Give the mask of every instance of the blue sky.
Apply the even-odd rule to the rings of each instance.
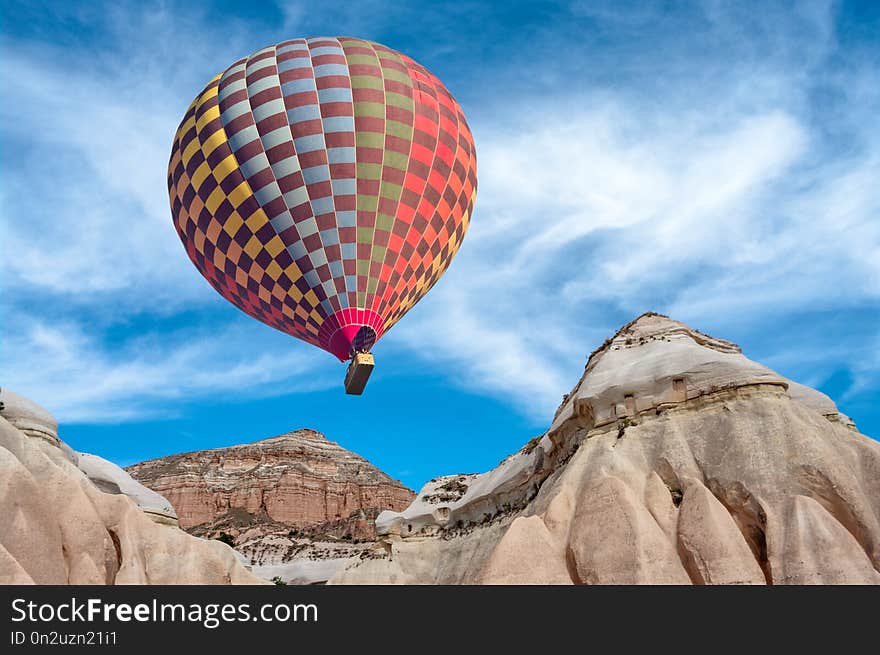
[[[434,475],[486,470],[545,428],[560,398],[579,379],[587,354],[620,326],[645,310],[659,311],[741,345],[748,356],[832,396],[868,435],[879,436],[880,329],[880,11],[875,3],[771,2],[617,3],[364,2],[278,3],[52,3],[2,2],[2,183],[0,191],[3,342],[1,384],[25,394],[57,413],[67,442],[125,465],[148,457],[249,441],[305,426],[316,428],[415,488]],[[480,187],[470,232],[446,276],[376,348],[377,369],[363,398],[346,397],[340,388],[344,369],[334,358],[246,317],[215,293],[191,266],[172,228],[164,179],[173,133],[190,100],[212,76],[240,57],[285,38],[348,34],[374,40],[411,55],[445,81],[466,112],[477,143]]]

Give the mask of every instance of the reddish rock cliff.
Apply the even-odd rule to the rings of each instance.
[[[281,524],[297,528],[307,528],[324,524],[345,528],[341,538],[370,539],[375,536],[373,518],[380,509],[399,511],[407,507],[414,497],[413,492],[385,474],[361,457],[326,439],[321,433],[305,429],[248,444],[175,455],[143,462],[126,469],[140,483],[162,494],[175,507],[181,527],[199,533],[221,528],[237,534],[242,529],[261,524]]]

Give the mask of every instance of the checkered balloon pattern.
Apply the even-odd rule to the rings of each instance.
[[[345,362],[355,351],[367,351],[438,281],[459,248],[467,228],[476,193],[476,161],[473,139],[460,107],[441,82],[414,60],[381,45],[356,38],[318,38],[290,40],[261,50],[237,62],[212,80],[190,105],[176,133],[167,177],[175,227],[193,264],[220,294],[250,315],[275,328],[327,350]]]

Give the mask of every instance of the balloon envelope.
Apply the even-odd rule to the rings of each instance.
[[[321,37],[288,41],[261,50],[238,61],[212,80],[191,104],[177,131],[169,165],[168,185],[175,226],[192,262],[219,293],[250,315],[271,326],[327,350],[345,362],[355,351],[366,351],[426,293],[448,267],[466,232],[476,193],[476,160],[472,136],[459,105],[440,81],[415,61],[382,45],[358,39]]]

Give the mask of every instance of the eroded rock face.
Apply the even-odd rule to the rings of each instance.
[[[123,469],[99,456],[87,453],[77,453],[77,465],[98,488],[107,493],[116,494],[123,494],[131,498],[153,521],[178,526],[178,522],[175,511],[169,501],[161,495],[137,482]]]
[[[155,523],[125,492],[104,492],[78,467],[76,454],[41,435],[30,434],[16,427],[4,417],[0,417],[0,584],[257,584],[263,582],[243,566],[232,549],[220,542],[197,539],[174,526]],[[119,480],[124,473],[101,460],[98,468]]]
[[[449,476],[429,482],[404,512],[385,512],[376,520],[381,537],[373,549],[330,579],[332,583],[653,584],[737,584],[880,583],[880,444],[860,434],[826,395],[794,383],[743,356],[737,345],[710,337],[663,316],[647,314],[627,325],[590,357],[583,376],[558,410],[549,430],[491,471],[477,476]]]
[[[53,444],[58,445],[60,441],[58,435],[58,423],[56,418],[47,410],[31,400],[5,387],[0,389],[0,415],[4,418],[14,427],[31,436],[44,439]]]
[[[375,538],[374,517],[381,509],[402,510],[413,500],[414,493],[379,470],[367,461],[312,430],[297,431],[249,444],[169,456],[130,466],[127,471],[142,484],[166,497],[176,510],[181,527],[198,533],[224,530],[235,536],[257,527],[310,529],[318,526],[322,535],[359,540]]]
[[[124,494],[132,500],[154,521],[171,525],[178,525],[177,518],[173,508],[165,498],[135,481],[129,474],[115,464],[96,455],[77,452],[59,437],[57,419],[47,410],[33,401],[18,394],[7,388],[1,388],[0,393],[0,415],[12,426],[31,438],[41,439],[54,448],[49,450],[54,455],[60,454],[80,470],[102,491],[112,494]]]

